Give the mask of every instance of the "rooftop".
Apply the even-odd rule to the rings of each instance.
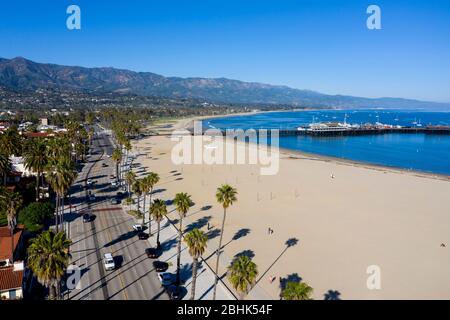
[[[23,270],[19,270],[15,271],[13,266],[9,266],[11,267],[0,268],[0,291],[3,291],[13,289],[21,288],[22,286],[23,274]]]
[[[10,258],[11,254],[11,242],[10,229],[6,226],[4,227],[0,227],[0,261],[7,260]],[[14,249],[16,248],[21,236],[24,229],[23,225],[17,225],[17,226],[14,233]]]

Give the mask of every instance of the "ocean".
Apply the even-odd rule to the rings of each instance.
[[[419,134],[392,134],[334,137],[290,136],[280,137],[279,146],[283,148],[310,153],[378,165],[422,172],[450,175],[450,135],[434,135],[418,133]],[[450,112],[432,112],[405,110],[375,110],[326,110],[304,111],[257,113],[253,114],[203,120],[203,128],[234,129],[295,129],[299,126],[314,122],[337,121],[353,124],[378,123],[406,126],[450,125]]]

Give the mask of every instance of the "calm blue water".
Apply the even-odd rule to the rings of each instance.
[[[280,137],[280,147],[289,149],[381,165],[419,171],[450,175],[450,135],[402,134],[386,134],[379,135],[332,137],[290,136]],[[388,110],[327,110],[323,111],[278,112],[210,119],[203,122],[204,128],[234,129],[238,128],[243,129],[294,129],[301,125],[305,125],[314,121],[338,121],[343,122],[347,115],[347,123],[372,123],[379,122],[387,124],[406,126],[414,126],[414,122],[424,125],[450,125],[450,112],[422,112],[402,110],[396,111]]]

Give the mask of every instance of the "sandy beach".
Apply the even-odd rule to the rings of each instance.
[[[133,142],[134,151],[141,154],[136,162],[147,171],[157,172],[161,178],[154,197],[171,200],[177,192],[189,192],[195,204],[188,214],[184,225],[190,227],[197,226],[210,234],[207,262],[212,265],[216,258],[210,256],[216,248],[223,210],[215,201],[215,189],[225,182],[238,189],[238,200],[228,211],[224,235],[224,251],[219,273],[225,273],[227,264],[238,254],[248,254],[258,266],[259,274],[256,286],[247,298],[266,298],[279,299],[281,279],[301,279],[314,288],[313,299],[450,299],[450,179],[423,174],[357,164],[281,150],[280,154],[279,171],[276,175],[260,176],[260,166],[248,164],[190,164],[174,165],[171,159],[171,152],[176,143],[166,136],[153,136]],[[371,265],[379,271],[380,289],[369,289],[367,282]],[[193,119],[182,119],[165,128],[165,133],[188,126]],[[259,148],[239,142],[232,142],[239,148]],[[175,220],[178,214],[172,211],[168,217]],[[272,234],[268,234],[268,228],[274,229]],[[270,282],[269,277],[276,277]]]

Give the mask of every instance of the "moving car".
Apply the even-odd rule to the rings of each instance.
[[[114,270],[115,268],[115,263],[113,257],[111,253],[105,253],[104,256],[104,264],[106,271]]]
[[[138,236],[139,240],[145,240],[149,238],[149,235],[146,233],[142,231],[138,233]]]
[[[115,205],[120,204],[120,200],[116,197],[112,198],[111,197],[110,204]]]
[[[157,272],[163,272],[167,271],[168,267],[169,267],[168,263],[164,262],[158,260],[153,262],[153,266]]]
[[[158,278],[160,281],[162,286],[168,286],[172,284],[174,279],[173,274],[168,272],[163,272],[158,274]]]
[[[91,215],[89,213],[85,213],[84,215],[83,213],[83,222],[86,223],[91,221]]]
[[[156,248],[148,248],[144,250],[146,251],[145,252],[148,257],[149,258],[154,259],[158,258],[161,255],[162,251]]]
[[[102,167],[107,167],[109,166],[105,163],[102,163]]]

